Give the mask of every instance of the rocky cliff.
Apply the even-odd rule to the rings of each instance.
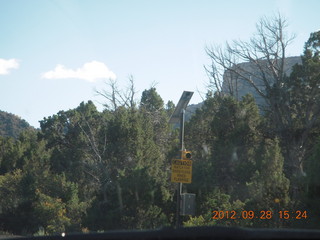
[[[252,94],[256,100],[258,105],[265,105],[264,101],[254,88],[245,78],[249,79],[265,94],[265,85],[262,81],[263,77],[262,75],[262,71],[258,68],[256,64],[248,62],[238,64],[234,67],[239,74],[233,74],[229,71],[225,71],[223,78],[222,92],[226,94],[235,96],[239,101],[245,94]],[[291,74],[292,68],[295,64],[301,64],[301,57],[289,57],[285,59],[284,71],[287,76]],[[271,86],[272,86],[274,79],[270,70],[268,70],[268,66],[267,61],[261,61],[258,65],[265,69],[263,69],[266,78]]]

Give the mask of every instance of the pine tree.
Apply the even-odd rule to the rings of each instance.
[[[281,223],[277,215],[278,211],[292,208],[289,195],[289,188],[290,182],[285,176],[283,167],[284,163],[284,159],[281,153],[278,139],[273,140],[269,139],[265,139],[261,145],[261,153],[257,157],[258,164],[257,165],[257,169],[249,182],[247,183],[249,196],[246,208],[258,213],[262,211],[269,211],[274,215],[271,220],[267,221],[259,218],[254,221],[253,226],[266,227],[282,227]]]

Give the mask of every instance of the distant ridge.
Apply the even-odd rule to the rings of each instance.
[[[34,128],[30,126],[28,122],[22,119],[18,116],[11,113],[9,113],[0,110],[0,136],[5,137],[9,137],[18,138],[21,132],[28,129],[32,129]]]

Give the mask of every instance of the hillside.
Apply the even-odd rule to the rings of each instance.
[[[22,131],[27,129],[32,128],[26,121],[20,118],[20,117],[10,113],[5,112],[0,110],[0,136],[8,137],[12,137],[17,138]]]

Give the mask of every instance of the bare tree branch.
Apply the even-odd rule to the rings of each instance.
[[[238,86],[239,82],[248,84],[254,91],[254,93],[261,97],[267,105],[265,111],[269,111],[274,131],[283,139],[291,166],[297,170],[296,173],[300,170],[303,176],[302,164],[305,151],[303,147],[311,130],[320,114],[320,110],[314,109],[314,104],[311,103],[302,109],[297,103],[295,107],[297,114],[292,113],[293,105],[288,88],[288,68],[286,65],[286,50],[288,46],[294,38],[294,34],[290,36],[286,33],[287,21],[279,15],[270,20],[265,17],[260,20],[256,25],[256,34],[247,42],[238,40],[227,43],[224,49],[220,47],[206,47],[206,52],[211,59],[211,65],[205,68],[209,77],[211,88],[218,92],[223,92],[238,98],[234,90],[238,91]],[[300,133],[294,132],[295,124],[298,113],[305,118],[303,128],[299,128]]]
[[[106,82],[107,88],[101,91],[96,90],[96,95],[101,96],[106,99],[106,102],[103,104],[106,108],[115,111],[118,107],[122,106],[132,108],[136,106],[135,96],[137,92],[135,89],[134,81],[132,76],[129,76],[129,83],[127,89],[124,91],[119,90],[118,85],[116,81],[110,79],[109,82]]]

